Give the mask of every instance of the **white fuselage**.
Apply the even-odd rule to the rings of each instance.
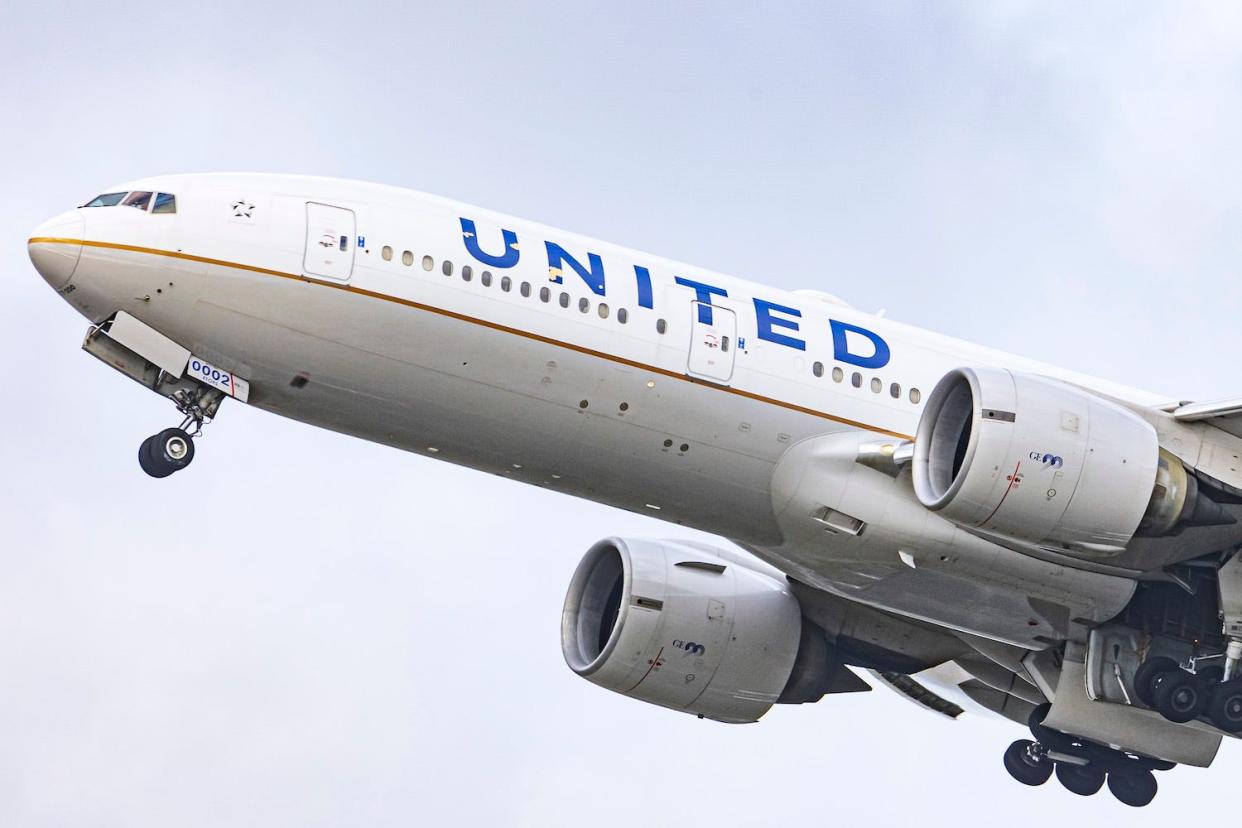
[[[79,209],[35,231],[30,252],[47,280],[94,323],[124,310],[205,359],[250,381],[250,404],[301,421],[717,533],[752,547],[776,548],[783,543],[770,492],[774,466],[789,448],[810,437],[857,429],[893,439],[912,436],[925,398],[945,372],[962,365],[995,365],[1054,377],[1138,405],[1159,405],[1163,398],[1020,359],[854,310],[824,295],[782,291],[436,197],[384,186],[325,179],[259,175],[187,175],[143,180],[115,188],[174,193],[178,212],[160,215],[123,206]]]

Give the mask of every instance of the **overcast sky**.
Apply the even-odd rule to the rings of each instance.
[[[673,526],[372,445],[227,403],[189,471],[159,482],[143,476],[134,455],[142,438],[177,421],[172,407],[79,351],[86,324],[40,280],[25,255],[30,228],[122,180],[159,173],[234,170],[310,173],[378,181],[441,194],[785,288],[821,288],[891,317],[1187,399],[1241,394],[1239,311],[1242,306],[1242,7],[1225,3],[492,4],[484,3],[20,3],[0,2],[0,220],[0,358],[4,389],[0,420],[0,826],[240,826],[920,824],[1047,825],[1082,819],[1161,825],[1221,818],[1242,770],[1242,747],[1226,743],[1215,768],[1161,774],[1162,795],[1145,811],[1011,782],[999,758],[1021,729],[997,719],[941,721],[886,691],[773,710],[759,725],[725,726],[633,702],[576,678],[562,662],[557,634],[565,586],[581,553],[607,534],[688,536]]]

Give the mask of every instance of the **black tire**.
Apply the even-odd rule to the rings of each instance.
[[[1210,691],[1214,686],[1223,682],[1224,676],[1224,667],[1219,665],[1215,665],[1198,671],[1194,674],[1199,678],[1201,683]]]
[[[1004,753],[1003,762],[1006,770],[1016,781],[1029,786],[1038,786],[1046,783],[1053,773],[1053,763],[1031,751],[1037,744],[1029,740],[1018,740],[1011,744]]]
[[[1203,711],[1208,699],[1206,689],[1195,675],[1179,669],[1164,675],[1155,686],[1153,694],[1153,708],[1168,720],[1177,723],[1184,723],[1193,720]]]
[[[1149,771],[1128,771],[1108,774],[1107,783],[1110,791],[1117,800],[1131,807],[1143,807],[1150,803],[1158,791],[1158,784],[1154,775]]]
[[[1137,670],[1134,677],[1134,691],[1140,701],[1149,708],[1154,708],[1154,692],[1156,681],[1166,673],[1179,669],[1178,663],[1171,658],[1163,656],[1154,656],[1147,659]]]
[[[159,461],[154,452],[156,434],[144,440],[138,451],[138,461],[143,471],[152,478],[163,478],[172,474],[175,469],[168,467]]]
[[[1045,702],[1035,707],[1028,716],[1028,726],[1033,729],[1041,726],[1051,709],[1051,704]]]
[[[1242,732],[1242,680],[1236,679],[1214,687],[1209,696],[1205,712],[1212,724],[1221,730],[1231,734]]]
[[[1104,785],[1106,778],[1105,772],[1097,769],[1090,765],[1082,766],[1059,762],[1056,765],[1056,773],[1058,780],[1066,790],[1080,796],[1091,796],[1098,792]]]
[[[190,464],[194,457],[195,451],[193,440],[188,433],[179,428],[168,428],[155,435],[151,450],[152,455],[158,465],[167,466],[173,471],[181,470]]]

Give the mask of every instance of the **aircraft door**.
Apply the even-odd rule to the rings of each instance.
[[[733,374],[736,350],[737,317],[733,310],[717,305],[712,305],[696,300],[691,303],[691,338],[688,356],[688,374],[720,384],[728,384]]]
[[[304,261],[304,271],[309,277],[336,282],[348,282],[352,274],[356,244],[355,231],[355,216],[352,210],[313,202],[306,202],[307,226]]]

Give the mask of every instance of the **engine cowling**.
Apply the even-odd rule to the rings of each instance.
[[[777,701],[788,684],[798,658],[802,624],[800,605],[785,582],[697,546],[679,542],[609,538],[594,545],[579,564],[569,587],[562,618],[562,650],[567,663],[577,674],[607,689],[647,702],[725,722],[755,722]]]
[[[1093,555],[1118,555],[1143,524],[1159,533],[1170,531],[1189,506],[1192,512],[1196,495],[1183,486],[1168,486],[1169,459],[1181,470],[1176,458],[1162,457],[1154,428],[1136,414],[1096,395],[1054,380],[997,368],[959,368],[946,375],[931,393],[917,429],[913,461],[913,482],[920,502],[957,523],[1036,543]]]

